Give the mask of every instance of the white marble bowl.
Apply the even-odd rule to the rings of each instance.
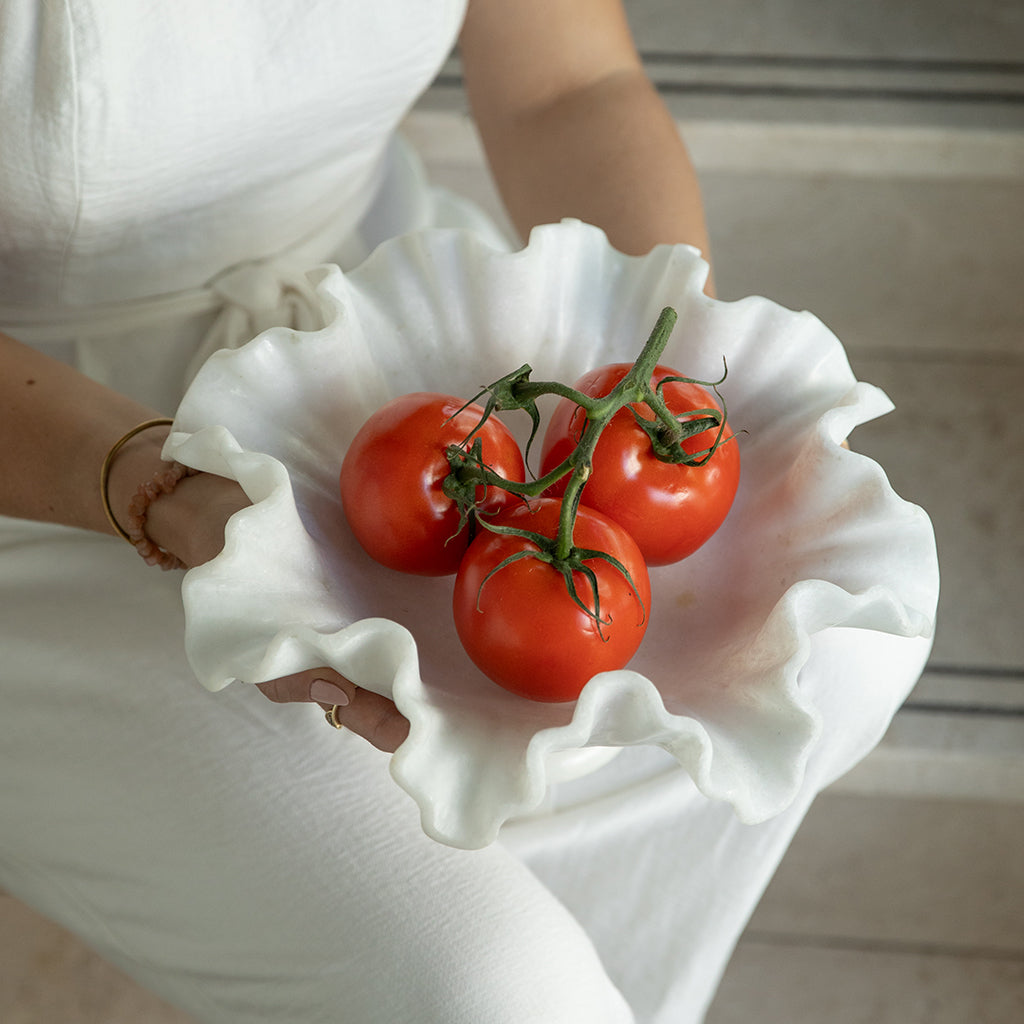
[[[937,594],[934,540],[928,516],[895,495],[879,465],[839,444],[855,426],[892,408],[884,393],[855,379],[839,341],[818,319],[755,297],[727,304],[702,294],[708,266],[692,248],[664,246],[641,258],[622,256],[595,227],[568,221],[537,229],[519,253],[493,251],[466,231],[432,230],[393,239],[347,276],[331,266],[317,271],[326,326],[318,332],[271,329],[238,350],[219,352],[206,363],[179,408],[166,455],[239,480],[255,504],[232,518],[225,552],[184,578],[188,654],[199,679],[214,691],[236,679],[254,683],[327,663],[360,686],[391,696],[411,723],[410,736],[391,760],[393,777],[419,805],[425,831],[440,842],[472,849],[492,842],[503,822],[537,807],[552,776],[606,760],[610,748],[656,743],[672,753],[707,797],[729,802],[743,821],[764,821],[793,801],[821,723],[799,683],[815,634],[836,626],[909,637],[930,635]],[[730,371],[723,390],[742,451],[742,479],[726,525],[699,552],[679,564],[652,570],[653,604],[646,641],[627,669],[595,675],[575,704],[544,705],[515,697],[489,682],[465,657],[448,613],[452,580],[409,577],[381,568],[366,557],[350,535],[342,514],[336,481],[346,446],[366,417],[392,396],[416,390],[439,390],[470,398],[481,386],[528,361],[536,379],[572,380],[597,364],[634,359],[665,304],[680,314],[662,361],[695,378],[717,378],[725,356]],[[525,437],[526,416],[509,424]],[[866,652],[864,672],[877,671]]]

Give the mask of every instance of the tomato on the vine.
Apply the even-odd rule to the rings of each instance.
[[[663,461],[654,454],[649,437],[627,407],[618,411],[603,430],[593,453],[592,468],[583,492],[583,501],[621,525],[634,538],[649,565],[665,565],[689,556],[709,539],[724,521],[737,491],[740,471],[740,456],[736,440],[724,440],[705,463],[693,466]],[[586,425],[586,413],[569,399],[561,399],[552,414],[542,446],[541,475],[545,475],[565,460],[576,446]],[[695,383],[669,382],[662,387],[662,395],[673,416],[682,417],[695,410],[721,408],[709,390]],[[631,364],[610,364],[587,373],[573,385],[574,389],[590,397],[605,397],[629,372]],[[713,446],[718,428],[709,428],[680,442],[687,453],[697,454]],[[652,377],[652,387],[668,377],[683,376],[672,369],[658,365]],[[646,403],[636,403],[632,406],[644,419],[653,420],[655,415]],[[564,478],[546,492],[559,495],[565,487]],[[730,430],[724,430],[723,439],[731,438]]]
[[[515,693],[537,701],[558,702],[574,700],[594,673],[623,668],[638,648],[645,632],[650,605],[650,584],[646,566],[637,546],[624,530],[598,512],[580,506],[572,538],[577,549],[603,552],[615,558],[628,572],[630,579],[603,557],[585,558],[582,563],[596,579],[597,601],[588,574],[580,569],[569,571],[583,608],[573,600],[562,571],[534,557],[521,557],[497,569],[503,561],[522,552],[539,552],[538,544],[526,538],[481,529],[467,551],[456,577],[453,604],[455,623],[461,643],[477,667],[495,683]],[[543,498],[505,509],[488,522],[554,538],[558,531],[561,501]]]
[[[412,574],[441,576],[455,573],[471,538],[465,525],[461,530],[458,506],[444,491],[444,482],[451,469],[446,453],[449,446],[462,444],[479,423],[484,409],[447,395],[419,391],[396,398],[374,413],[358,432],[346,454],[340,474],[340,487],[343,510],[355,537],[370,556],[387,567]],[[499,475],[510,481],[524,481],[525,469],[518,443],[504,424],[492,415],[472,437],[482,442],[482,460]],[[482,514],[490,513],[518,499],[498,487],[478,487],[475,494]]]

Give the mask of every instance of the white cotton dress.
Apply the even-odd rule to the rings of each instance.
[[[447,848],[424,836],[415,805],[388,776],[388,758],[348,732],[334,733],[313,706],[277,706],[243,683],[212,695],[197,683],[184,657],[180,575],[151,570],[120,540],[59,527],[0,518],[0,885],[77,933],[108,959],[204,1024],[347,1022],[506,1024],[686,1023],[700,1021],[740,932],[815,794],[873,747],[923,665],[928,641],[879,637],[891,672],[851,679],[851,661],[822,642],[800,677],[824,719],[824,732],[795,805],[765,825],[742,826],[727,805],[709,802],[660,750],[629,750],[590,778],[551,789],[545,814],[507,826],[499,843],[474,853]],[[304,271],[328,260],[350,269],[388,235],[442,222],[495,230],[466,203],[426,187],[414,156],[394,136],[400,120],[446,58],[464,13],[464,0],[393,0],[273,3],[268,0],[60,0],[0,0],[0,328],[171,415],[196,365],[216,346],[241,343],[275,322],[303,326],[312,313]],[[847,708],[855,681],[859,710],[852,723]]]

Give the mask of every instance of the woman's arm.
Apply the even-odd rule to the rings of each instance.
[[[698,183],[685,146],[668,111],[642,69],[620,0],[471,0],[460,41],[468,97],[494,177],[513,223],[525,239],[532,226],[572,216],[603,228],[616,249],[640,255],[659,243],[688,243],[708,254],[708,238]]]
[[[0,334],[0,480],[0,514],[73,526],[110,534],[115,533],[104,512],[100,489],[100,468],[110,447],[135,425],[160,414],[87,378],[77,370]],[[160,497],[151,507],[146,531],[154,542],[178,555],[188,565],[200,564],[218,553],[223,543],[223,528],[229,516],[249,502],[236,483],[203,474],[182,480],[172,494]],[[169,428],[155,426],[127,442],[111,464],[108,491],[112,513],[120,524],[126,524],[128,504],[139,486],[162,468],[161,449]]]
[[[158,414],[97,384],[70,367],[0,334],[0,435],[4,440],[0,453],[0,514],[64,524],[113,534],[104,514],[98,484],[100,467],[107,451],[133,425]],[[142,435],[126,446],[111,473],[111,496],[117,508],[126,508],[128,499],[122,492],[128,487],[129,467],[143,461],[150,465],[150,449],[155,449],[155,461],[150,476],[157,467],[162,436]]]
[[[160,414],[95,382],[74,369],[0,333],[0,515],[62,524],[114,535],[103,506],[100,490],[100,470],[111,446],[135,426]],[[250,503],[237,482],[205,473],[181,479],[172,493],[159,496],[149,507],[145,531],[152,541],[177,555],[188,566],[198,565],[216,556],[223,546],[225,525],[232,514]],[[357,688],[330,669],[318,669],[258,685],[271,700],[347,704],[344,719],[346,726],[385,750],[394,750],[405,737],[409,725],[388,699]],[[127,442],[112,461],[108,490],[112,514],[122,526],[126,524],[128,505],[138,488],[166,466],[160,454],[169,429],[165,426],[151,428]]]

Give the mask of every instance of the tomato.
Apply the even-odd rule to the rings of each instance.
[[[646,630],[650,602],[650,581],[641,553],[627,533],[601,514],[581,506],[574,526],[574,543],[578,548],[602,551],[616,558],[628,571],[633,583],[605,559],[595,558],[583,562],[596,575],[601,624],[571,599],[564,576],[558,569],[535,558],[521,558],[491,573],[504,559],[519,552],[540,550],[534,541],[481,529],[469,548],[456,577],[453,604],[455,623],[461,643],[477,667],[495,683],[517,694],[537,701],[558,702],[574,700],[594,673],[623,668],[638,648]],[[557,533],[561,501],[543,498],[503,510],[490,521],[554,538]],[[579,597],[588,608],[594,609],[593,591],[584,571],[572,572]]]
[[[602,432],[593,454],[592,471],[583,491],[583,501],[621,525],[635,539],[649,566],[665,565],[689,556],[709,539],[724,520],[732,504],[739,482],[740,456],[735,439],[724,442],[704,465],[690,466],[660,461],[653,453],[650,440],[627,407],[616,413]],[[553,411],[542,446],[541,475],[547,474],[561,463],[576,446],[586,424],[586,413],[569,399],[562,399]],[[721,407],[709,390],[693,383],[671,382],[663,386],[662,394],[669,409],[677,416],[700,409]],[[587,373],[575,383],[574,389],[593,398],[608,394],[631,368],[629,364],[610,364]],[[703,431],[681,442],[688,453],[699,453],[713,444],[718,428]],[[652,378],[652,387],[665,378],[683,375],[659,364]],[[654,419],[654,412],[644,403],[632,406],[644,419]],[[547,491],[556,495],[564,491],[565,479]]]
[[[437,393],[419,392],[397,397],[371,416],[356,435],[345,456],[339,478],[343,510],[356,539],[371,557],[389,568],[418,575],[439,576],[455,573],[471,538],[468,529],[459,530],[459,513],[455,502],[444,493],[443,484],[451,469],[445,452],[449,445],[462,443],[478,423],[484,410],[474,404],[459,413],[463,400]],[[524,481],[525,469],[520,449],[508,428],[492,415],[475,436],[482,440],[482,457],[489,467],[507,480]],[[476,488],[482,510],[493,511],[518,498],[498,488]]]

